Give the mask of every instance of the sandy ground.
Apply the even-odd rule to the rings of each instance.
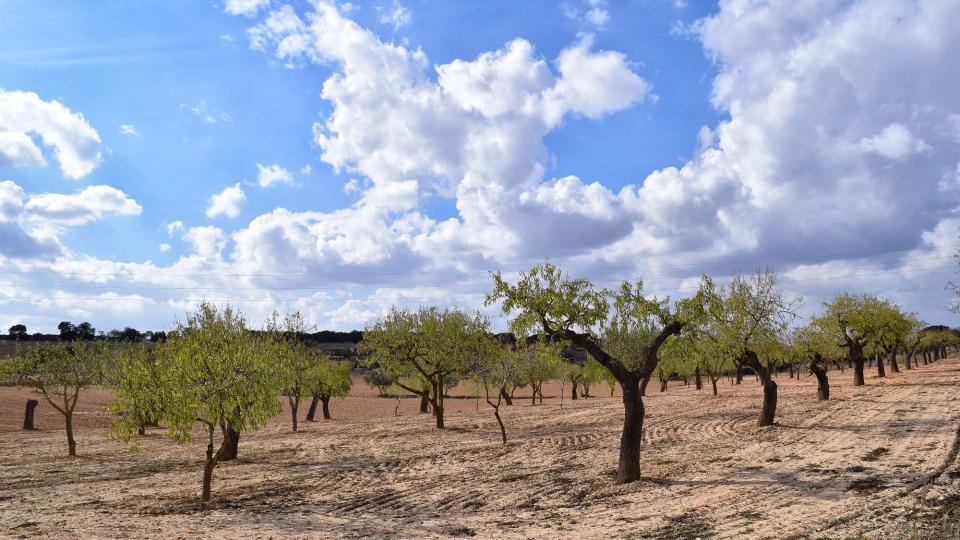
[[[782,374],[777,427],[755,428],[761,389],[751,378],[738,387],[723,383],[718,398],[675,381],[664,395],[651,385],[641,481],[624,487],[612,484],[623,407],[616,396],[559,402],[559,388],[544,389],[552,397],[536,407],[523,400],[503,409],[510,442],[503,447],[488,407],[471,399],[450,399],[446,431],[434,430],[430,416],[417,414],[415,399],[402,399],[399,416],[393,416],[396,400],[379,398],[360,382],[352,397],[331,403],[334,420],[303,424],[302,432],[290,433],[287,416],[278,417],[266,430],[242,437],[239,460],[220,465],[215,472],[213,506],[205,509],[198,503],[203,444],[176,445],[154,429],[143,439],[139,455],[106,438],[108,392],[96,390],[84,394],[77,413],[78,458],[67,458],[61,418],[44,402],[38,409],[39,432],[19,432],[26,391],[0,387],[0,537],[172,538],[223,537],[372,537],[389,538],[472,536],[487,538],[766,538],[911,537],[921,515],[937,512],[936,503],[960,493],[953,464],[936,484],[911,491],[908,486],[940,466],[953,443],[960,419],[960,360],[952,359],[880,379],[870,378],[866,387],[853,388],[852,373],[831,372],[832,400],[818,403],[812,376],[795,381]]]

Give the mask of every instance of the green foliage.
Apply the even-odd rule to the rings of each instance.
[[[117,357],[118,361],[118,371],[123,375],[114,379],[113,387],[115,394],[115,398],[110,407],[114,417],[112,424],[111,435],[118,439],[132,442],[132,448],[137,449],[136,441],[127,436],[147,425],[157,422],[163,413],[164,380],[157,364],[157,360],[152,347],[145,344],[132,344],[122,347]]]
[[[340,362],[330,359],[328,355],[322,351],[314,350],[313,353],[317,359],[316,368],[308,379],[310,383],[310,393],[317,396],[334,397],[347,397],[352,387],[351,371],[349,362]]]
[[[6,364],[7,373],[5,378],[12,380],[19,386],[31,387],[59,411],[64,414],[72,409],[80,391],[98,382],[100,371],[100,359],[104,352],[104,345],[94,342],[77,342],[72,344],[64,343],[44,343],[33,346],[19,346],[13,360]]]
[[[246,320],[241,313],[230,307],[220,309],[204,302],[197,311],[188,315],[186,323],[177,323],[165,344],[155,349],[156,365],[162,396],[159,419],[168,426],[168,435],[179,442],[187,442],[196,423],[205,424],[211,443],[215,426],[224,428],[228,425],[240,432],[261,429],[269,419],[281,411],[278,396],[287,383],[282,363],[276,361],[275,343],[248,332]],[[118,401],[130,403],[142,402],[142,392],[152,391],[153,386],[141,380],[119,384]],[[121,422],[113,432],[120,440],[131,440],[135,435],[131,425]],[[131,377],[141,376],[148,372],[141,370],[132,372]]]
[[[379,368],[374,368],[363,374],[363,379],[366,384],[372,387],[377,387],[380,397],[386,397],[391,386],[395,385],[396,377],[389,373]]]
[[[513,316],[509,324],[516,335],[546,334],[585,346],[593,357],[618,377],[626,377],[630,373],[643,375],[652,371],[657,359],[648,353],[657,349],[660,343],[668,334],[675,333],[699,311],[694,309],[697,299],[680,301],[671,309],[668,299],[645,296],[642,282],[632,283],[624,280],[616,290],[597,290],[587,279],[569,279],[552,263],[546,262],[520,274],[516,284],[509,284],[500,273],[493,274],[494,288],[486,297],[487,306],[499,301],[504,314]]]
[[[719,355],[734,362],[744,361],[744,352],[749,350],[755,353],[768,369],[784,361],[783,342],[794,318],[793,308],[800,299],[788,300],[776,285],[776,275],[770,269],[761,269],[748,276],[736,274],[728,286],[718,286],[710,276],[703,275],[700,286],[701,312],[697,334],[710,341],[710,353]]]
[[[363,357],[361,363],[366,366],[375,366],[396,378],[398,384],[410,388],[420,388],[423,381],[441,384],[451,376],[460,377],[466,374],[474,355],[488,332],[489,322],[478,315],[472,316],[459,310],[442,309],[435,307],[423,307],[414,312],[395,307],[365,330],[363,339],[357,348]]]

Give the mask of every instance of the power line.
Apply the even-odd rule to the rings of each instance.
[[[817,281],[825,281],[841,279],[850,279],[886,275],[936,271],[954,269],[954,265],[939,267],[888,271],[871,273],[813,277],[782,280],[778,280],[778,284]],[[145,297],[109,297],[87,296],[56,297],[12,296],[0,297],[7,300],[83,301],[85,300],[93,302],[125,301],[154,302],[154,299]],[[185,302],[194,302],[205,301],[221,303],[260,302],[297,302],[310,301],[310,298],[260,298],[254,299],[232,298],[224,299],[182,299],[176,301]],[[486,293],[484,292],[476,292],[451,295],[445,295],[441,298],[433,297],[401,297],[390,300],[396,302],[420,301],[427,302],[434,302],[444,298],[449,299],[458,298],[471,299]],[[697,290],[699,286],[653,289],[646,291],[651,294],[661,294],[667,292],[678,292],[692,290]]]
[[[792,262],[818,260],[856,259],[887,254],[910,252],[920,248],[915,247],[907,249],[840,253],[769,258],[764,263],[749,259],[712,261],[671,264],[565,266],[564,270],[625,270],[671,268],[685,268],[695,266],[734,265],[747,264],[754,266],[760,266],[774,262]],[[333,275],[313,272],[290,273],[173,273],[163,272],[164,277],[219,277],[228,278],[251,277],[328,277]],[[0,274],[19,275],[47,274],[60,275],[82,275],[112,277],[132,277],[155,276],[158,272],[109,272],[34,270],[0,270]],[[366,277],[395,277],[412,275],[461,276],[465,274],[487,273],[491,270],[464,270],[462,271],[438,272],[423,271],[411,272],[386,272],[364,273]],[[928,246],[932,248],[945,248],[960,247],[959,243]],[[669,252],[651,255],[651,257],[667,257],[685,252]],[[504,270],[501,267],[500,272],[513,273],[528,270]]]
[[[173,291],[240,291],[244,290],[257,291],[336,290],[343,290],[345,286],[282,286],[264,285],[252,287],[238,286],[161,286],[81,284],[71,283],[46,284],[13,283],[0,283],[0,287],[31,288],[101,289],[108,290]],[[456,285],[452,284],[424,285],[382,285],[374,283],[356,285],[360,286],[381,289],[442,288],[447,288]],[[857,268],[877,264],[874,262],[831,266],[829,270],[837,270],[849,268]],[[911,262],[924,262],[950,259],[954,257],[931,257],[933,258],[916,259]],[[600,283],[621,281],[614,278],[596,281]],[[712,275],[716,276],[730,276],[734,273]],[[667,278],[671,279],[688,279],[686,278]]]

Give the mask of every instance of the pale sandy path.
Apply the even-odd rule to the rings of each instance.
[[[414,400],[403,400],[400,417],[392,417],[395,401],[375,398],[370,391],[333,405],[335,421],[306,424],[303,432],[292,434],[281,416],[265,431],[242,438],[240,460],[220,466],[215,473],[213,509],[201,510],[197,503],[202,445],[177,446],[154,431],[145,438],[139,455],[105,438],[107,392],[93,392],[84,399],[77,459],[67,459],[61,430],[22,433],[16,429],[25,393],[0,387],[0,536],[90,537],[447,537],[472,531],[479,537],[671,538],[798,537],[898,536],[911,521],[904,514],[923,498],[954,492],[953,480],[903,496],[904,486],[941,464],[960,421],[960,361],[951,359],[879,380],[870,378],[866,387],[850,387],[851,373],[831,372],[832,400],[818,403],[812,376],[795,382],[782,374],[778,426],[761,429],[754,427],[760,396],[759,385],[750,378],[740,386],[721,385],[718,398],[675,382],[665,395],[650,387],[642,481],[625,487],[612,484],[622,411],[618,398],[596,398],[532,407],[524,400],[504,412],[511,443],[503,447],[488,409],[472,400],[452,400],[447,431],[432,430],[430,417],[416,414]],[[53,428],[56,416],[41,416],[42,425]],[[849,489],[858,480],[865,489]]]

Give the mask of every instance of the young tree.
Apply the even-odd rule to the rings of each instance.
[[[500,429],[502,443],[507,444],[507,437],[504,423],[500,413],[500,408],[504,402],[507,386],[517,375],[521,366],[521,354],[512,347],[506,346],[492,338],[480,338],[474,342],[476,347],[472,362],[469,369],[470,379],[482,390],[487,404],[492,408],[495,419]]]
[[[824,303],[824,313],[813,321],[839,344],[838,345],[846,349],[848,358],[854,369],[854,386],[861,386],[865,385],[864,374],[864,367],[866,359],[865,350],[874,344],[879,331],[878,316],[882,303],[878,298],[868,295],[852,295],[842,292],[831,301]]]
[[[489,322],[478,315],[472,316],[458,310],[424,307],[415,312],[394,307],[389,312],[367,328],[357,350],[366,356],[363,361],[368,366],[376,365],[396,378],[396,385],[409,392],[426,398],[432,407],[438,429],[444,429],[444,397],[448,381],[461,377],[469,361],[468,354],[471,349],[471,341],[488,333]]]
[[[73,413],[81,391],[97,382],[99,371],[99,357],[103,352],[103,346],[97,343],[83,342],[68,343],[45,343],[32,347],[18,347],[15,358],[5,364],[6,377],[16,381],[18,385],[34,388],[35,393],[40,395],[56,410],[64,416],[69,456],[76,456],[76,444],[73,428]]]
[[[266,331],[273,348],[276,361],[281,365],[285,376],[284,392],[291,410],[291,423],[292,431],[298,431],[298,410],[302,399],[311,395],[310,390],[318,368],[317,356],[306,345],[303,338],[308,330],[306,321],[299,312],[288,313],[281,319],[276,311],[268,321]]]
[[[338,362],[331,359],[324,351],[315,349],[311,352],[316,356],[316,368],[311,377],[311,385],[312,401],[306,417],[306,421],[314,421],[316,408],[319,401],[322,405],[322,415],[325,420],[331,419],[329,405],[331,398],[335,397],[339,398],[346,397],[352,388],[352,380],[349,362]]]
[[[795,330],[792,336],[792,346],[795,355],[807,361],[809,371],[816,376],[818,383],[818,400],[829,400],[829,379],[824,365],[825,359],[832,359],[839,358],[843,352],[843,348],[838,345],[833,336],[829,335],[818,325],[812,323]]]
[[[503,314],[512,315],[511,327],[516,335],[529,335],[532,330],[564,340],[584,349],[615,376],[623,391],[624,423],[616,478],[618,483],[630,483],[640,478],[639,456],[645,410],[640,392],[640,381],[651,376],[657,364],[659,348],[669,337],[679,333],[685,324],[668,305],[668,301],[644,297],[641,283],[623,282],[617,291],[598,290],[586,279],[569,279],[554,265],[548,262],[533,267],[529,272],[522,272],[515,284],[508,283],[500,273],[493,274],[494,290],[487,295],[486,304],[500,302]]]
[[[162,414],[163,400],[163,379],[158,369],[156,356],[152,347],[144,344],[133,344],[121,348],[118,356],[117,376],[111,377],[111,384],[115,393],[115,398],[111,405],[111,411],[114,415],[113,434],[120,435],[127,425],[135,426],[139,435],[144,435],[146,426],[155,425]]]
[[[758,426],[768,426],[774,423],[779,389],[773,378],[777,365],[784,359],[782,340],[794,316],[792,309],[797,300],[789,301],[777,287],[775,274],[770,269],[760,269],[747,278],[741,274],[736,274],[728,287],[717,286],[711,278],[704,276],[701,281],[700,294],[704,300],[702,307],[704,314],[699,332],[713,343],[721,353],[730,355],[738,367],[750,367],[757,375],[763,388],[763,402],[758,422]]]
[[[531,388],[531,404],[536,405],[539,397],[539,403],[543,403],[542,385],[547,381],[556,379],[565,376],[564,371],[565,367],[570,365],[564,362],[561,354],[562,348],[561,344],[548,342],[537,338],[535,341],[518,345],[519,365],[516,376]]]
[[[388,390],[396,383],[396,377],[378,367],[374,367],[366,372],[363,376],[363,381],[369,386],[377,388],[380,397],[388,397]]]
[[[227,437],[228,425],[239,433],[262,428],[270,418],[282,412],[278,396],[283,391],[286,381],[282,366],[275,361],[272,343],[249,332],[244,315],[230,307],[219,308],[203,302],[196,312],[189,314],[185,323],[177,323],[165,344],[156,349],[157,371],[161,376],[162,394],[160,420],[168,426],[168,435],[178,442],[188,442],[196,424],[202,425],[208,442],[203,470],[201,500],[206,503],[210,500],[213,471],[227,450],[224,445],[214,453],[214,443],[217,427]],[[131,441],[136,437],[137,423],[119,421],[114,430],[115,436],[124,441]],[[141,398],[125,394],[140,392],[144,385],[128,384],[119,386],[118,399],[137,402]]]

